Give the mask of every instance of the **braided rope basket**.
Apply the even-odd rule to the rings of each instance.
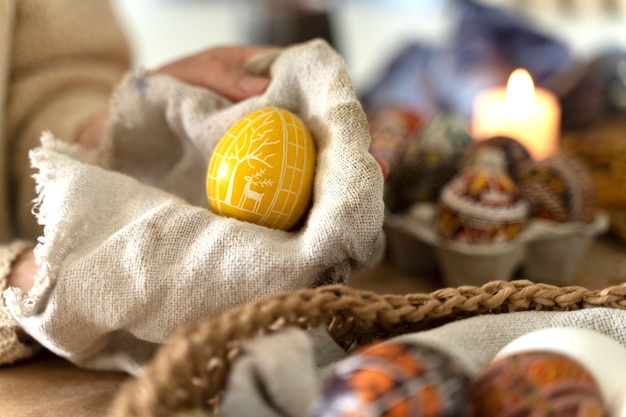
[[[325,324],[332,337],[345,349],[411,332],[434,328],[443,324],[472,316],[536,310],[565,311],[599,307],[626,309],[626,283],[601,290],[590,290],[577,286],[562,287],[519,280],[515,281],[493,281],[480,287],[468,286],[445,288],[426,294],[384,295],[340,285],[327,286],[281,294],[257,301],[213,319],[183,329],[162,347],[144,374],[128,383],[122,388],[111,409],[110,417],[133,416],[172,416],[179,412],[200,409],[214,410],[224,389],[230,368],[237,355],[240,342],[271,333],[290,326],[307,328]]]

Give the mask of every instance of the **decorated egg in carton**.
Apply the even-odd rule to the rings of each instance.
[[[581,261],[593,238],[608,229],[608,217],[595,209],[593,186],[587,183],[578,166],[569,159],[554,157],[537,163],[521,183],[512,181],[508,173],[497,170],[475,166],[460,173],[444,187],[437,203],[416,203],[405,213],[387,215],[386,224],[391,261],[402,269],[425,271],[439,270],[445,284],[450,286],[479,285],[495,280],[510,280],[520,268],[524,278],[557,285],[572,285]]]
[[[436,269],[440,271],[444,283],[449,286],[474,285],[479,286],[494,280],[511,280],[518,269],[522,268],[523,277],[534,281],[560,285],[572,285],[581,262],[594,237],[608,230],[608,216],[599,211],[591,222],[569,222],[559,223],[539,218],[529,220],[527,226],[513,239],[496,243],[471,243],[443,238],[433,227],[437,206],[431,203],[417,203],[409,211],[401,215],[389,215],[386,219],[386,226],[389,248],[392,262],[399,267],[422,271]]]
[[[559,154],[535,162],[520,143],[507,137],[496,137],[485,141],[476,142],[466,150],[457,174],[443,186],[437,202],[416,202],[404,213],[388,213],[386,224],[391,260],[402,269],[426,271],[435,269],[439,271],[445,284],[453,286],[464,285],[481,285],[489,281],[512,279],[520,269],[524,278],[559,285],[568,285],[573,282],[581,260],[594,237],[608,229],[608,217],[597,210],[597,196],[595,184],[589,171],[578,159],[570,155]]]

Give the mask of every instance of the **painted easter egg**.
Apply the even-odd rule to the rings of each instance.
[[[469,395],[470,380],[458,364],[445,354],[435,349],[417,344],[397,342],[384,342],[368,347],[349,356],[337,364],[318,401],[315,405],[313,415],[317,417],[434,417],[451,416],[462,417],[471,416],[471,401]]]
[[[592,174],[587,166],[574,156],[556,155],[537,162],[535,168],[529,177],[523,181],[522,187],[525,197],[531,204],[531,216],[558,222],[568,222],[573,221],[590,222],[595,218],[597,211],[597,188]]]
[[[368,122],[371,139],[369,151],[381,165],[386,176],[397,167],[402,158],[409,143],[417,137],[423,125],[423,118],[416,112],[402,106],[388,105],[380,108],[368,115]]]
[[[476,416],[493,417],[586,416],[603,417],[607,415],[604,402],[597,383],[593,376],[587,368],[568,356],[553,352],[543,351],[532,351],[512,355],[496,359],[483,368],[472,381],[471,394]]]
[[[527,333],[511,341],[496,354],[496,359],[515,354],[533,351],[546,351],[565,355],[577,361],[589,370],[597,382],[610,416],[626,416],[626,379],[623,374],[626,367],[626,349],[620,342],[609,336],[591,329],[572,327],[551,327]]]
[[[474,167],[497,170],[506,173],[517,185],[525,178],[529,176],[534,166],[534,162],[525,146],[520,142],[512,138],[501,136],[496,136],[485,140],[475,142],[467,148],[463,156],[460,166],[462,170],[464,170]]]
[[[445,186],[438,201],[435,219],[435,228],[438,234],[447,239],[470,243],[494,243],[513,240],[526,226],[529,212],[527,202],[523,200],[519,189],[506,173],[487,169],[473,168],[458,174]]]
[[[625,381],[615,394],[607,407],[609,411],[609,415],[612,417],[626,417],[626,383]]]
[[[385,202],[389,210],[394,213],[403,212],[409,209],[415,202],[436,202],[445,184],[452,179],[459,169],[459,161],[466,147],[470,146],[473,141],[467,131],[464,121],[454,114],[443,112],[430,121],[415,138],[407,144],[406,149],[394,172],[388,176],[385,193]]]
[[[209,162],[206,181],[206,190],[210,207],[215,213],[277,229],[288,230],[294,227],[306,212],[310,204],[315,170],[316,150],[312,137],[308,129],[298,116],[284,109],[273,107],[267,107],[252,112],[236,122],[225,134],[218,143]]]

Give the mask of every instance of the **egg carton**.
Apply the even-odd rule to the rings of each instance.
[[[385,221],[390,260],[396,266],[407,271],[426,273],[438,270],[445,285],[455,287],[465,285],[479,286],[494,280],[511,280],[517,271],[522,270],[523,277],[534,281],[562,286],[573,285],[581,262],[594,237],[608,230],[609,220],[607,215],[600,211],[590,223],[574,222],[559,223],[540,219],[532,219],[524,230],[513,240],[505,242],[473,244],[442,238],[433,227],[436,205],[428,203],[418,203],[411,207],[404,215],[387,215]]]

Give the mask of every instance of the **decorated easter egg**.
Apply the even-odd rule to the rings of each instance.
[[[610,417],[626,417],[626,383],[625,381],[610,401],[607,407],[609,412]]]
[[[368,114],[368,124],[371,138],[370,147],[370,152],[385,169],[387,173],[395,169],[410,142],[414,140],[422,128],[423,122],[423,118],[417,113],[407,108],[400,106],[388,105],[380,108]]]
[[[311,199],[316,157],[314,142],[308,129],[297,115],[281,108],[269,107],[253,111],[238,121],[229,129],[218,143],[210,159],[207,172],[206,189],[210,207],[216,213],[277,229],[288,230],[296,225],[308,208]]]
[[[558,155],[537,162],[530,176],[523,181],[522,187],[525,198],[529,201],[531,208],[531,216],[561,222],[579,221],[588,222],[593,220],[597,211],[597,189],[591,172],[583,163],[573,156]]]
[[[455,361],[436,349],[416,344],[396,342],[384,342],[366,348],[351,355],[337,364],[333,374],[314,408],[314,417],[425,417],[455,416],[459,417],[472,416],[469,393],[470,379]]]
[[[481,417],[572,416],[589,416],[602,417],[607,415],[604,402],[597,383],[588,369],[570,357],[557,353],[545,351],[534,351],[515,354],[496,359],[484,367],[472,381],[471,394],[476,415]]]
[[[582,365],[594,376],[605,404],[611,416],[626,416],[626,380],[624,373],[626,366],[626,348],[616,340],[609,336],[591,329],[572,327],[552,327],[529,332],[511,341],[496,354],[496,359],[512,355],[536,351],[552,352],[568,356]]]
[[[416,160],[421,154],[428,162],[434,162],[437,160],[448,160],[458,158],[473,141],[467,130],[465,121],[452,113],[446,112],[442,112],[435,117],[426,127],[418,142],[416,142],[417,147],[413,150],[416,154],[407,156]]]
[[[469,135],[464,122],[457,116],[445,112],[438,115],[426,125],[421,134],[408,144],[406,150],[395,171],[391,172],[387,180],[385,195],[385,201],[390,212],[403,212],[417,202],[435,202],[439,197],[441,191],[445,185],[459,171],[459,161],[466,147],[472,143],[472,139]]]
[[[505,173],[517,184],[530,174],[534,164],[529,152],[522,143],[512,138],[501,136],[498,136],[484,140],[474,142],[466,150],[462,158],[459,169],[463,170],[475,167],[480,168],[497,170]]]
[[[487,169],[473,168],[458,174],[444,187],[438,202],[435,217],[435,228],[438,234],[445,238],[470,243],[494,243],[512,240],[525,228],[528,218],[528,206],[516,184],[505,173]]]

